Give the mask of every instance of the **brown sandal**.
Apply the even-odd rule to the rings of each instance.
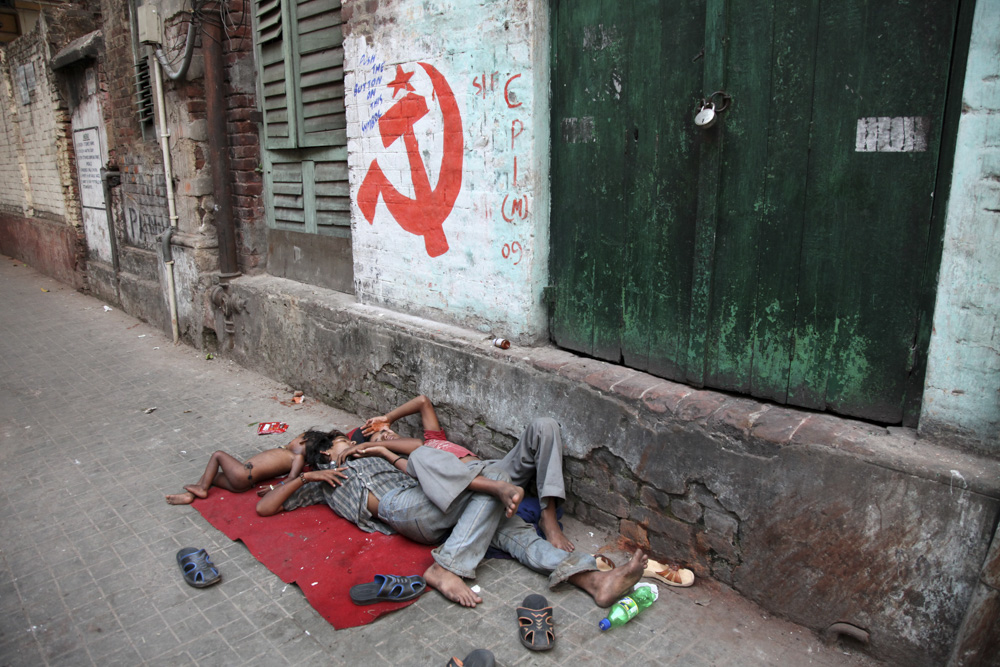
[[[671,586],[682,587],[688,587],[694,584],[695,576],[691,570],[671,564],[665,565],[653,560],[649,560],[646,568],[643,573],[643,577],[652,578]]]

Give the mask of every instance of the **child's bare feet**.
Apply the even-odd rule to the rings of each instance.
[[[193,484],[182,487],[193,495],[198,498],[203,499],[207,498],[208,494],[207,490],[203,489],[200,486]]]
[[[469,588],[459,576],[434,563],[424,574],[424,578],[427,584],[440,592],[448,599],[467,607],[475,607],[477,603],[482,603],[482,599]]]
[[[647,564],[648,558],[641,550],[637,549],[628,563],[608,571],[590,571],[577,574],[569,578],[571,582],[591,594],[597,605],[601,607],[608,607],[627,594],[640,579]]]
[[[189,492],[188,493],[167,495],[165,498],[167,503],[171,505],[185,505],[193,503],[195,499],[195,495]]]
[[[566,537],[554,516],[550,516],[543,511],[539,523],[543,533],[547,541],[557,548],[568,552],[572,552],[576,549],[571,541]]]
[[[508,482],[498,481],[497,484],[500,485],[497,489],[496,497],[502,502],[505,508],[506,517],[512,517],[517,511],[518,507],[524,496],[524,492],[523,488]]]

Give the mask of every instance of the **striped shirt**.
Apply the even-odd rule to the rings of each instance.
[[[368,491],[380,498],[393,489],[404,489],[418,486],[417,480],[402,472],[381,457],[365,457],[344,462],[348,476],[341,486],[333,486],[325,482],[311,482],[296,491],[283,503],[283,508],[288,511],[307,506],[325,502],[336,514],[353,523],[366,532],[379,532],[389,535],[397,532],[371,515],[367,508]],[[323,468],[334,468],[334,464],[328,464]]]

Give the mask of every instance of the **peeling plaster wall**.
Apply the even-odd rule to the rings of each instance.
[[[355,282],[358,300],[468,326],[482,333],[533,341],[545,335],[545,316],[540,296],[547,279],[548,229],[548,46],[547,3],[538,1],[421,2],[408,0],[379,6],[376,14],[362,14],[357,2],[349,13],[350,36],[345,40],[345,74]]]
[[[922,434],[946,438],[978,450],[1000,455],[1000,331],[997,316],[1000,305],[1000,186],[1000,0],[979,0],[976,5],[963,97],[963,112],[960,120],[933,325],[934,331],[929,351],[920,425]]]

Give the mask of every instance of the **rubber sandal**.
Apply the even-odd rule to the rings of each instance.
[[[485,649],[476,649],[468,654],[464,660],[460,659],[456,657],[452,657],[448,663],[447,667],[495,667],[495,658],[493,653]]]
[[[418,575],[407,576],[387,575],[374,575],[374,581],[353,586],[349,592],[351,600],[358,605],[365,605],[380,602],[401,602],[411,600],[424,593],[427,587],[424,578]]]
[[[218,583],[221,579],[221,575],[205,550],[192,547],[187,547],[180,550],[177,554],[177,561],[182,571],[186,583],[197,588],[203,588]]]
[[[643,573],[643,577],[653,578],[667,585],[678,587],[688,587],[693,585],[695,579],[695,575],[691,570],[674,565],[665,565],[653,560],[648,560],[647,566]]]
[[[595,554],[594,557],[597,563],[597,569],[603,572],[612,570],[616,567],[615,563],[608,557],[602,554]]]
[[[544,596],[533,594],[526,597],[523,601],[522,606],[517,608],[517,612],[519,627],[519,638],[522,644],[527,648],[534,651],[546,651],[552,649],[555,641],[552,610]]]

